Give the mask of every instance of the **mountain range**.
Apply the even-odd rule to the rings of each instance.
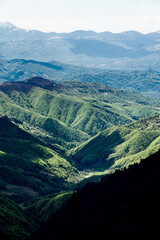
[[[0,217],[1,224],[0,228],[1,240],[9,239],[26,240],[33,234],[33,239],[57,239],[64,234],[74,240],[76,234],[86,239],[90,236],[105,236],[107,231],[108,239],[116,239],[118,235],[124,239],[136,239],[135,235],[139,237],[157,234],[158,228],[158,224],[157,220],[151,221],[157,217],[159,206],[159,147],[159,117],[151,117],[131,124],[125,127],[123,131],[128,127],[128,138],[123,139],[124,145],[128,148],[130,144],[130,150],[127,154],[129,163],[125,164],[117,158],[117,162],[128,168],[127,170],[112,172],[104,178],[102,178],[101,183],[89,183],[81,190],[73,194],[73,189],[70,183],[63,185],[62,177],[64,180],[69,173],[75,175],[79,171],[70,171],[72,167],[58,154],[32,135],[20,128],[12,121],[5,116],[0,118],[1,162],[0,166],[1,172],[1,187],[0,206],[1,210]],[[105,132],[96,137],[99,144],[109,137],[106,132]],[[135,150],[140,153],[137,159],[132,159],[133,150],[131,145],[134,139]],[[134,164],[140,161],[141,157],[146,158],[147,154],[153,154],[147,159],[143,159],[138,166]],[[141,155],[141,151],[147,149],[147,144],[152,151]],[[112,146],[117,142],[117,138],[110,137]],[[97,157],[97,162],[103,152],[106,141]],[[15,202],[20,203],[25,205],[18,206]],[[137,133],[142,136],[141,142]],[[71,162],[78,164],[72,158]],[[93,151],[97,147],[93,145]],[[67,175],[63,175],[67,169]],[[63,189],[63,193],[58,191]],[[63,233],[59,230],[63,228]],[[142,128],[145,130],[143,135]],[[24,210],[19,206],[23,206]],[[128,164],[133,166],[128,167]]]
[[[1,122],[1,159],[5,159],[1,166],[1,179],[3,192],[11,195],[23,202],[27,199],[34,196],[39,197],[42,195],[42,185],[44,195],[50,192],[54,192],[60,189],[64,189],[64,185],[68,183],[72,184],[85,178],[86,174],[96,175],[99,171],[101,176],[106,170],[109,172],[117,168],[121,168],[127,166],[156,151],[159,148],[158,141],[160,133],[158,128],[160,101],[145,97],[140,94],[116,89],[109,86],[97,83],[86,83],[75,81],[67,81],[62,84],[57,83],[53,81],[38,77],[35,77],[24,81],[4,83],[0,85],[0,110],[2,115]],[[146,117],[150,117],[143,121],[137,122],[134,126],[133,121]],[[12,172],[12,179],[5,180],[6,173],[9,177],[9,172]],[[37,186],[37,181],[41,182],[41,186]],[[16,162],[13,164],[13,158],[17,158]],[[22,150],[25,143],[25,152]],[[24,190],[19,191],[23,185]],[[150,118],[151,114],[156,116]],[[52,178],[55,180],[52,184]]]
[[[98,33],[91,31],[77,31],[70,33],[56,33],[54,32],[46,33],[34,30],[21,29],[8,22],[0,24],[0,46],[1,58],[8,59],[8,60],[20,58],[21,59],[41,61],[60,61],[64,63],[75,64],[83,66],[104,68],[107,69],[144,70],[150,68],[154,70],[159,70],[160,49],[159,44],[160,36],[159,32],[144,34],[135,31],[131,31],[119,33],[104,32]]]
[[[160,74],[159,70],[160,50],[159,46],[160,32],[145,34],[133,31],[119,33],[115,34],[110,32],[97,33],[92,31],[77,31],[70,33],[46,33],[35,30],[20,29],[10,23],[0,23],[0,171],[0,240],[43,240],[60,239],[64,237],[72,239],[128,239],[135,240],[145,238],[155,239],[159,231],[159,202],[160,198],[159,185],[160,181],[159,177],[160,167],[159,161],[160,153]]]
[[[102,176],[112,174],[118,169],[121,170],[137,163],[160,150],[159,140],[160,136],[159,125],[160,120],[159,115],[160,101],[157,99],[146,97],[138,93],[121,90],[105,85],[98,83],[91,83],[76,81],[68,81],[59,83],[39,77],[35,77],[24,81],[7,82],[0,84],[0,110],[1,114],[0,121],[0,187],[1,197],[0,206],[4,209],[1,213],[0,218],[1,223],[0,232],[2,240],[10,239],[23,240],[27,240],[35,232],[39,231],[48,231],[50,236],[50,230],[45,230],[44,225],[48,227],[52,226],[52,217],[61,212],[65,215],[66,205],[73,194],[77,189],[81,189],[87,182],[99,182]],[[72,210],[67,207],[68,210],[72,217]],[[39,238],[39,232],[33,238]],[[44,235],[40,232],[42,239]],[[57,217],[57,224],[59,221]]]
[[[143,95],[147,95],[151,97],[155,97],[159,98],[160,84],[160,72],[149,69],[145,71],[131,71],[109,70],[94,68],[88,68],[79,66],[64,64],[60,62],[54,62],[56,61],[48,62],[42,62],[31,60],[17,59],[7,60],[1,59],[0,62],[1,69],[0,70],[0,83],[6,82],[10,82],[21,81],[32,78],[37,76],[51,80],[53,80],[59,83],[63,83],[65,81],[95,82],[104,84],[109,85],[116,88],[121,89],[138,92],[142,93]]]

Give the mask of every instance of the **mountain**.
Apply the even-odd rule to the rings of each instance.
[[[19,125],[32,132],[37,136],[51,144],[56,145],[58,144],[63,147],[69,149],[78,145],[106,128],[129,123],[142,117],[145,117],[159,113],[159,109],[160,103],[156,100],[144,97],[139,94],[116,89],[111,87],[96,83],[85,83],[73,81],[68,81],[60,84],[41,78],[37,77],[24,81],[12,83],[13,82],[4,83],[0,85],[0,111],[5,114],[20,121]],[[33,131],[32,127],[37,128]]]
[[[39,198],[50,193],[57,192],[58,191],[67,189],[67,185],[75,180],[71,179],[79,175],[78,170],[70,164],[64,156],[60,154],[48,147],[44,143],[25,131],[20,128],[12,121],[5,116],[1,116],[0,119],[0,189],[1,193],[9,196],[10,198],[19,203],[24,203],[24,202],[33,198]]]
[[[60,62],[51,61],[53,62],[41,62],[32,60],[18,59],[8,60],[0,59],[0,64],[1,68],[0,75],[0,81],[1,83],[7,81],[20,81],[28,79],[37,76],[45,78],[59,82],[66,80],[69,80],[80,74],[92,73],[93,71],[94,70],[71,65],[64,64]]]
[[[62,232],[75,238],[75,234],[86,239],[90,236],[106,236],[106,228],[109,239],[117,239],[114,232],[131,240],[132,226],[134,226],[135,234],[139,233],[139,229],[153,231],[150,218],[146,218],[147,228],[140,228],[136,226],[138,213],[130,209],[134,209],[134,203],[139,212],[148,196],[150,205],[146,201],[142,213],[142,217],[138,222],[142,222],[143,216],[148,216],[152,211],[144,212],[154,206],[156,212],[159,206],[153,203],[154,199],[150,196],[155,194],[153,186],[158,186],[159,166],[155,159],[159,159],[160,139],[160,132],[159,128],[160,120],[159,110],[160,104],[159,100],[146,97],[138,93],[121,90],[98,83],[91,83],[76,81],[68,81],[60,83],[39,77],[34,77],[24,81],[6,82],[0,85],[0,190],[3,200],[0,204],[0,208],[6,204],[7,211],[0,217],[1,224],[0,232],[4,239],[27,239],[37,228],[41,231],[34,235],[32,239],[60,239]],[[108,174],[101,183],[91,184],[73,194],[75,190],[80,188],[85,182],[99,179],[103,174]],[[143,189],[142,195],[137,195],[136,188],[134,181],[139,185],[138,193]],[[140,161],[149,156],[153,161],[153,165],[147,160]],[[114,173],[116,169],[123,170],[125,167],[129,170]],[[128,219],[125,215],[130,216],[129,229],[127,223]],[[128,211],[125,204],[131,204]],[[23,209],[11,201],[18,203]],[[112,231],[114,223],[116,231]],[[136,163],[141,165],[132,167]],[[126,228],[126,237],[123,233]],[[148,169],[152,172],[149,176]],[[140,209],[138,204],[140,200]],[[157,174],[153,174],[157,170]]]
[[[159,45],[159,32],[144,34],[135,31],[131,31],[119,33],[104,32],[98,33],[91,31],[77,31],[70,33],[54,33],[56,32],[46,33],[35,30],[28,30],[19,28],[10,23],[0,23],[0,46],[1,58],[8,59],[16,59],[18,58],[27,60],[46,61],[60,61],[64,63],[77,64],[82,66],[107,68],[108,69],[125,69],[131,70],[135,69],[142,70],[150,68],[155,70],[159,69],[160,50]]]
[[[127,125],[110,128],[103,131],[94,137],[90,139],[87,142],[70,151],[70,156],[77,164],[83,168],[95,168],[95,173],[98,168],[101,175],[103,169],[108,170],[102,174],[107,173],[114,171],[117,169],[122,169],[143,159],[147,157],[160,149],[160,143],[159,145],[160,135],[160,131],[159,126],[160,118],[159,114],[155,116],[143,119]]]
[[[11,23],[9,22],[1,22],[0,25],[0,40],[1,42],[23,40],[28,40],[33,39],[31,40],[36,40],[41,38],[42,39],[47,39],[53,37],[54,37],[55,34],[53,33],[44,33],[40,31],[36,30],[34,30],[22,29],[17,27]]]
[[[109,85],[116,88],[139,92],[144,95],[147,95],[151,97],[155,97],[159,98],[160,96],[159,92],[160,92],[159,84],[160,82],[160,75],[159,71],[156,71],[149,69],[145,71],[129,71],[131,72],[125,71],[117,71],[119,70],[113,71],[115,70],[109,71],[105,71],[85,74],[81,74],[74,77],[75,80],[81,79],[79,80],[87,82],[92,82],[92,81],[101,83]]]
[[[20,138],[20,142],[15,149],[5,148],[6,143],[10,146],[8,138],[2,147],[2,151],[12,155],[17,154],[26,161],[27,153],[33,159],[37,158],[36,163],[40,164],[48,170],[53,172],[67,181],[68,170],[72,172],[70,179],[74,182],[76,178],[80,180],[85,176],[79,175],[76,169],[84,170],[94,168],[96,172],[100,170],[100,175],[105,170],[111,171],[112,169],[124,167],[147,156],[158,149],[158,138],[160,133],[158,128],[160,103],[156,100],[145,97],[139,94],[116,89],[102,84],[94,83],[85,83],[74,81],[67,81],[61,84],[43,78],[35,77],[34,78],[18,82],[8,82],[0,85],[0,112],[6,115],[22,129],[35,137],[32,142],[26,142],[26,156],[23,152],[19,151],[19,147],[23,144],[23,139]],[[53,156],[64,166],[58,174],[58,166],[56,162],[50,169],[49,165]],[[121,126],[119,125],[128,124],[145,116],[157,115],[129,125]],[[32,143],[36,141],[40,141],[38,147],[42,151],[36,154],[37,145]],[[41,195],[39,187],[38,193],[36,196]],[[48,191],[52,186],[48,185]],[[13,137],[14,141],[17,138]]]
[[[159,191],[160,121],[159,81],[160,77],[159,68],[160,53],[159,42],[159,32],[147,34],[132,31],[115,34],[108,32],[98,33],[91,31],[77,31],[70,33],[46,33],[34,30],[21,29],[8,22],[0,24],[0,169],[0,240],[28,240],[33,235],[33,239],[60,239],[65,236],[71,239],[131,239],[153,238],[160,231],[158,223],[160,195]],[[85,182],[96,182],[89,183],[83,188]]]
[[[0,75],[0,82],[2,83],[8,81],[23,81],[37,76],[49,79],[49,80],[53,80],[59,83],[66,81],[70,81],[95,82],[109,85],[116,88],[139,92],[145,95],[153,97],[159,97],[159,93],[160,89],[159,90],[160,75],[159,71],[154,71],[150,69],[143,71],[109,71],[96,68],[87,68],[73,65],[69,65],[58,62],[42,62],[30,60],[18,59],[11,60],[9,61],[0,59],[0,64],[1,68]]]
[[[156,71],[149,69],[145,71],[130,71],[106,70],[95,68],[89,68],[71,65],[64,64],[60,62],[41,62],[37,61],[20,59],[8,60],[1,59],[0,62],[1,69],[0,74],[0,82],[2,83],[8,81],[23,81],[31,78],[37,76],[49,79],[61,83],[69,80],[87,82],[95,82],[109,85],[116,88],[139,92],[145,95],[153,97],[160,97],[159,93],[160,89],[160,75],[159,71],[160,70]]]

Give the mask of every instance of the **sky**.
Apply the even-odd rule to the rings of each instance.
[[[113,32],[119,32],[131,30],[135,30],[144,33],[159,31],[160,29],[160,0],[0,0],[0,22],[10,22],[18,27],[28,29],[36,29],[47,32],[69,32],[77,30],[92,30],[98,32],[110,31]]]

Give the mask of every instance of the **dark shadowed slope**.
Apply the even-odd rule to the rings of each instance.
[[[37,227],[33,221],[27,216],[26,212],[12,201],[7,198],[7,197],[0,194],[0,239],[3,240],[28,240],[32,232],[34,232],[37,228]]]
[[[70,201],[58,212],[49,220],[45,226],[42,226],[41,230],[34,236],[33,240],[53,240],[60,239],[64,236],[70,239],[102,239],[115,240],[120,239],[126,240],[130,239],[134,240],[147,239],[155,239],[159,234],[160,223],[159,219],[160,211],[160,161],[160,152],[156,153],[143,161],[138,165],[135,165],[124,171],[118,171],[114,174],[108,177],[102,179],[101,183],[93,184],[88,184],[81,190],[74,194]]]

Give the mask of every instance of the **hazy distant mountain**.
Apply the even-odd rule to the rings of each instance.
[[[11,23],[5,22],[7,23],[0,23],[0,58],[13,59],[17,58],[30,59],[41,61],[60,61],[64,63],[78,64],[84,66],[93,66],[111,69],[144,69],[151,68],[155,70],[159,69],[160,51],[160,47],[159,43],[160,37],[160,32],[144,34],[134,31],[130,31],[119,33],[115,33],[107,32],[97,33],[93,31],[76,31],[69,33],[54,33],[56,32],[47,33],[35,30],[30,30],[18,28]]]
[[[53,34],[55,33],[44,33],[40,31],[36,30],[32,30],[22,29],[15,26],[12,23],[6,22],[2,23],[0,23],[0,41],[4,41],[23,40],[27,40],[31,39],[34,40],[39,39],[50,38],[55,35]]]
[[[53,80],[57,82],[71,81],[94,82],[101,83],[109,85],[116,88],[139,92],[145,95],[153,97],[160,97],[160,74],[158,66],[160,65],[160,63],[157,63],[157,67],[158,71],[153,70],[149,69],[144,71],[127,71],[113,70],[109,70],[94,68],[88,68],[69,64],[65,64],[60,62],[55,61],[47,62],[43,62],[31,60],[19,59],[8,60],[0,59],[0,83],[10,81],[10,82],[21,81],[37,76]]]

